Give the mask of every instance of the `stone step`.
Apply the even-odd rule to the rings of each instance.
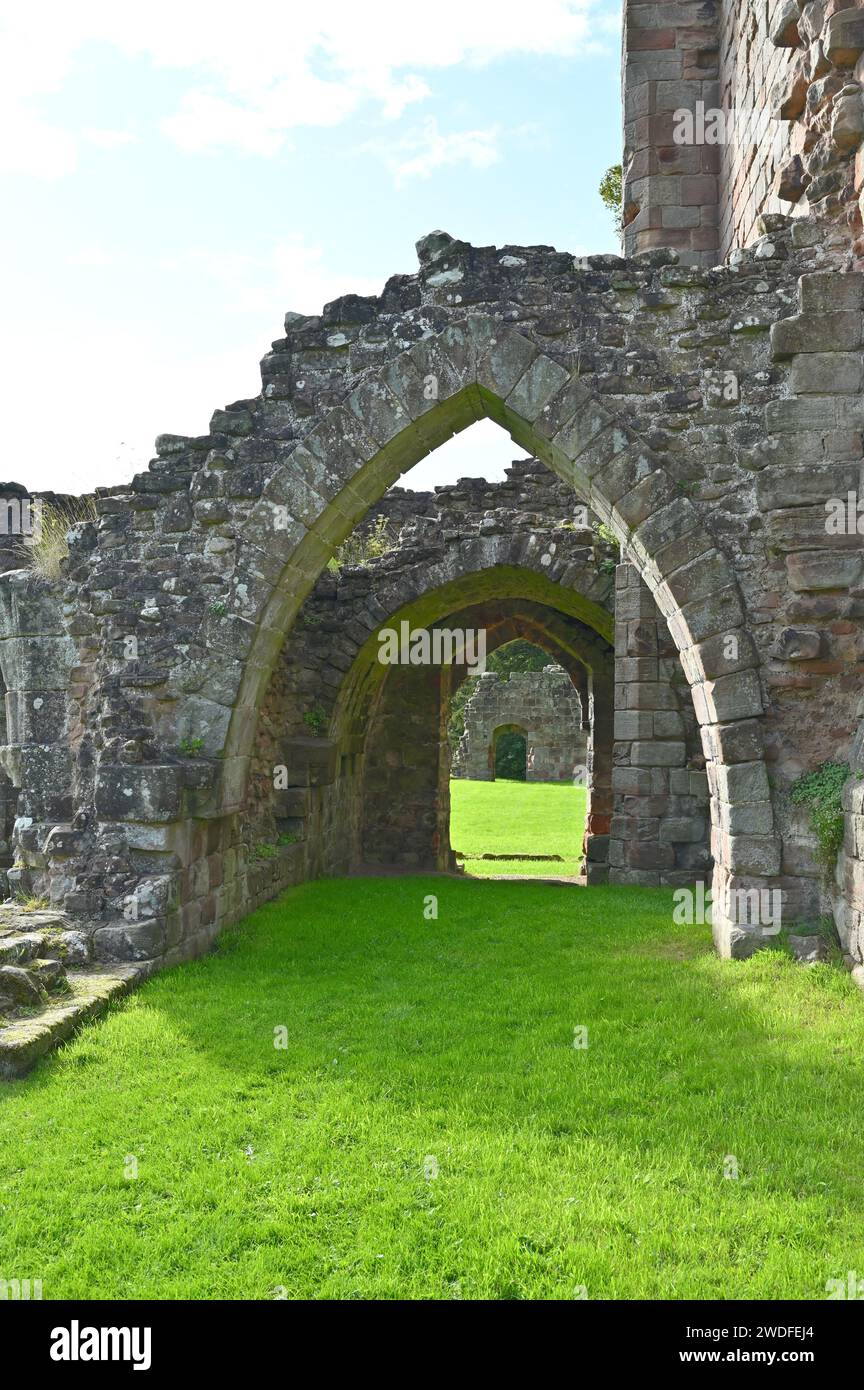
[[[11,932],[36,931],[51,927],[67,929],[74,927],[75,923],[66,913],[58,909],[44,908],[29,909],[22,906],[13,900],[7,900],[0,903],[0,938],[7,936]]]
[[[16,962],[0,962],[0,1015],[15,1016],[18,1010],[38,1008],[44,1004],[46,993],[56,993],[67,990],[67,980],[65,964],[56,959],[33,955]]]
[[[108,966],[69,971],[67,976],[68,992],[47,1002],[39,1013],[15,1020],[0,1029],[0,1080],[13,1080],[23,1077],[40,1057],[65,1040],[84,1022],[105,1011],[111,1002],[129,990],[146,977],[150,968],[147,964],[120,964]]]
[[[39,982],[34,973],[20,965],[11,964],[0,966],[0,1014],[13,1014],[20,1009],[39,1008],[43,1001],[43,997]]]
[[[0,965],[22,965],[43,953],[51,954],[46,945],[46,934],[41,932],[25,932],[9,931],[0,937]]]
[[[53,992],[66,988],[67,982],[67,974],[65,966],[61,961],[48,957],[39,957],[30,961],[26,970],[35,977],[40,987],[46,991]]]

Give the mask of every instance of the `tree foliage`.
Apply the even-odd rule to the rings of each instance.
[[[614,215],[616,229],[620,236],[623,229],[622,210],[623,197],[622,180],[622,164],[616,164],[609,167],[603,176],[598,191],[604,204]]]

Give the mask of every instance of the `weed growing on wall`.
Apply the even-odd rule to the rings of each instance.
[[[21,543],[21,563],[43,580],[53,581],[59,578],[62,562],[68,555],[67,533],[77,524],[97,520],[94,498],[84,497],[62,505],[41,504],[41,524],[37,533]]]
[[[313,737],[323,737],[325,733],[327,724],[327,716],[325,711],[321,707],[316,707],[305,712],[303,716],[303,722]]]
[[[790,790],[793,804],[807,806],[809,813],[810,823],[817,836],[819,847],[819,857],[827,870],[832,869],[842,845],[844,825],[841,797],[843,787],[850,773],[849,763],[828,760],[812,771],[799,777]]]
[[[362,567],[379,558],[394,548],[396,543],[388,529],[388,519],[384,516],[379,514],[370,530],[357,530],[345,540],[328,562],[328,569],[336,573],[346,566]]]

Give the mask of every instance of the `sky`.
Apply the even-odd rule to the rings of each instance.
[[[475,245],[546,244],[578,254],[618,250],[612,219],[596,192],[605,168],[620,160],[620,0],[437,0],[434,5],[395,0],[246,0],[241,6],[195,0],[148,0],[146,7],[117,5],[117,0],[0,0],[0,356],[6,457],[0,477],[36,489],[78,493],[128,480],[150,460],[157,433],[204,434],[214,409],[260,391],[259,360],[283,331],[285,310],[314,313],[343,292],[377,293],[391,274],[416,271],[415,241],[438,227]],[[496,477],[521,452],[499,428],[486,421],[462,433],[402,478],[405,486],[427,487],[463,476]]]

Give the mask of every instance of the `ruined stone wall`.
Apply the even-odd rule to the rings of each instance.
[[[507,678],[489,670],[478,677],[464,709],[464,730],[454,754],[452,776],[475,780],[495,780],[495,734],[503,726],[517,726],[526,739],[526,782],[579,782],[579,771],[586,779],[587,736],[582,732],[583,712],[580,698],[564,668],[553,665],[536,672],[513,672]]]
[[[843,790],[844,828],[844,842],[834,877],[832,907],[839,934],[860,985],[864,988],[864,922],[864,695],[858,702],[858,714],[861,720],[850,754],[851,775]]]
[[[771,227],[762,219],[778,214],[817,214],[821,222],[816,244],[842,261],[859,264],[864,253],[860,199],[864,177],[860,150],[864,129],[862,86],[864,79],[864,9],[848,0],[690,0],[660,5],[648,0],[625,0],[623,75],[625,121],[624,164],[625,247],[632,253],[655,246],[674,247],[688,264],[718,265],[735,249],[755,243]]]
[[[446,791],[446,741],[440,669],[433,666],[399,666],[390,671],[370,712],[364,759],[364,775],[361,788],[361,830],[360,859],[365,866],[434,869],[451,867],[448,842],[443,841],[438,793]]]
[[[847,0],[774,0],[756,7],[741,0],[723,0],[721,28],[722,97],[724,110],[735,113],[734,139],[723,145],[720,251],[751,243],[758,234],[758,215],[765,213],[817,210],[825,225],[824,239],[833,220],[837,244],[850,246],[860,259],[862,225],[858,203],[863,173],[856,155],[864,135],[864,63],[864,8]]]
[[[262,395],[216,412],[206,436],[160,436],[157,459],[129,486],[100,492],[98,524],[79,528],[54,604],[58,646],[72,642],[71,663],[64,676],[67,774],[20,787],[41,804],[15,847],[25,876],[90,923],[104,950],[168,962],[204,949],[217,929],[275,887],[277,860],[252,860],[247,813],[256,728],[285,637],[336,546],[409,466],[475,418],[494,418],[611,527],[663,613],[692,691],[710,787],[715,883],[777,885],[793,913],[808,921],[825,909],[821,887],[804,860],[812,839],[802,812],[789,803],[791,781],[820,756],[847,757],[857,727],[861,664],[861,533],[826,534],[825,503],[860,476],[861,277],[837,274],[812,223],[803,237],[780,221],[730,266],[711,271],[679,263],[671,250],[653,250],[633,259],[570,256],[545,248],[473,248],[438,233],[421,243],[418,275],[394,277],[379,298],[339,300],[318,316],[290,320],[263,364]],[[577,602],[567,529],[533,528],[529,519],[521,535],[521,563],[555,588],[555,605]],[[350,751],[299,736],[292,743],[293,788],[306,797],[322,775],[333,781]],[[482,516],[461,558],[472,573],[513,562],[513,544]],[[53,744],[35,728],[29,742],[7,746],[24,782]],[[742,952],[763,940],[759,927],[717,929],[720,949]],[[10,589],[10,657],[28,630]],[[395,605],[364,618],[370,635]],[[280,847],[279,861],[301,857],[294,843]]]
[[[758,219],[761,213],[789,212],[788,203],[780,202],[775,183],[778,172],[786,161],[791,132],[789,122],[779,117],[791,110],[786,93],[793,78],[794,53],[793,35],[797,33],[798,5],[785,0],[773,0],[755,5],[749,0],[722,0],[720,7],[720,105],[726,115],[734,116],[734,136],[720,144],[720,256],[725,257],[733,247],[751,244],[760,233]]]

